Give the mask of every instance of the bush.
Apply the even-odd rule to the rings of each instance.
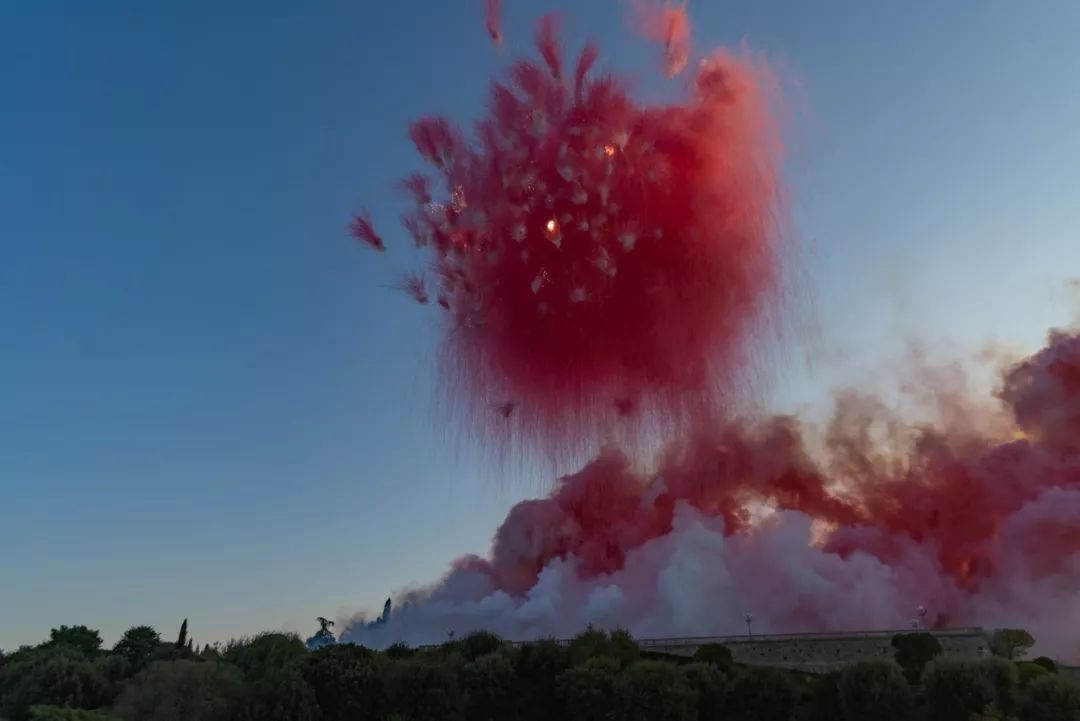
[[[453,644],[455,650],[459,653],[468,661],[473,661],[482,656],[488,655],[504,649],[507,645],[501,638],[492,633],[484,631],[477,631],[466,636]]]
[[[274,632],[267,632],[245,639],[229,641],[223,653],[224,661],[241,669],[249,680],[257,680],[275,671],[285,669],[307,657],[308,652],[303,642],[298,635]]]
[[[719,644],[704,644],[698,648],[694,655],[694,661],[702,663],[712,663],[725,673],[729,673],[734,668],[734,661],[732,653],[726,646]]]
[[[155,661],[124,688],[113,714],[123,721],[229,721],[230,711],[240,699],[243,688],[243,674],[235,667],[221,662],[174,661]]]
[[[840,721],[844,718],[839,686],[840,672],[831,672],[817,677],[811,681],[808,690],[808,699],[802,716],[800,716],[800,721]]]
[[[567,721],[606,721],[610,718],[617,701],[616,683],[620,669],[620,663],[616,658],[600,656],[589,659],[565,672],[560,676],[558,685],[560,696],[565,700]]]
[[[740,721],[789,721],[797,699],[798,691],[788,673],[778,669],[765,667],[754,667],[743,672],[735,681],[729,699],[731,718]]]
[[[409,658],[415,655],[416,651],[404,643],[399,642],[393,644],[385,649],[384,653],[386,657],[393,660]]]
[[[568,649],[553,640],[544,640],[521,647],[514,658],[516,682],[515,694],[520,706],[519,717],[527,721],[549,721],[553,719],[562,719],[565,715],[565,705],[561,696],[558,692],[558,677],[570,667],[570,659]]]
[[[376,721],[381,718],[384,698],[383,680],[384,662],[371,650],[352,644],[339,644],[326,647],[312,653],[301,663],[300,672],[312,690],[325,721]]]
[[[694,663],[681,668],[690,688],[697,697],[697,713],[696,718],[700,721],[720,721],[724,718],[727,701],[731,686],[726,676],[714,663]]]
[[[1053,660],[1044,656],[1036,657],[1032,662],[1030,662],[1042,667],[1050,673],[1057,673],[1057,663]]]
[[[66,707],[48,706],[32,706],[29,710],[29,721],[113,721],[113,717],[107,715],[100,712],[80,709],[74,709]]]
[[[896,649],[895,660],[901,666],[909,684],[916,685],[920,682],[926,666],[929,662],[943,653],[943,649],[938,639],[928,633],[910,633],[908,634],[899,634],[893,637],[891,645]]]
[[[696,716],[696,697],[686,677],[678,666],[668,662],[646,660],[636,662],[626,669],[616,681],[616,694],[618,698],[618,719],[626,721],[692,721]]]
[[[597,630],[590,629],[576,636],[570,643],[569,648],[571,664],[575,666],[595,658],[612,658],[618,661],[621,667],[629,666],[640,657],[640,649],[627,631],[615,631],[609,635]]]
[[[391,662],[386,673],[387,708],[404,721],[459,721],[464,718],[466,699],[458,681],[457,664],[453,659],[434,654],[423,654],[411,659],[400,660]]]
[[[233,714],[230,721],[317,721],[320,717],[320,711],[313,690],[305,681],[295,666],[285,669],[267,671],[262,677],[246,686]]]
[[[462,681],[467,701],[467,718],[471,721],[503,721],[512,717],[515,708],[514,697],[515,676],[513,666],[504,653],[490,653],[479,657],[465,665],[462,670]]]
[[[29,716],[29,707],[39,705],[91,709],[98,708],[108,702],[110,685],[98,666],[80,651],[66,643],[16,653],[0,671],[0,711],[11,721],[25,721]]]
[[[844,721],[908,721],[913,714],[914,702],[913,694],[899,665],[892,661],[863,661],[847,667],[840,674],[838,687]]]
[[[1019,683],[1022,688],[1025,688],[1036,678],[1047,675],[1050,673],[1046,668],[1038,664],[1031,662],[1020,662],[1016,664],[1019,679]]]
[[[1016,672],[1010,663],[997,659],[990,659],[974,662],[939,657],[928,665],[923,680],[924,691],[929,721],[953,721],[981,713],[992,705],[1003,712],[1008,712],[1013,705],[1016,685]]]
[[[1035,679],[1031,682],[1019,703],[1020,718],[1024,721],[1077,721],[1080,717],[1080,692],[1061,677],[1048,674]]]

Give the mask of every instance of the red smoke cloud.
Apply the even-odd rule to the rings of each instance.
[[[771,111],[777,85],[768,67],[752,57],[719,51],[699,65],[681,104],[662,106],[639,102],[612,76],[595,74],[596,48],[587,44],[572,67],[564,67],[554,16],[540,21],[535,39],[542,63],[520,61],[513,66],[508,83],[494,82],[488,107],[471,141],[439,116],[414,122],[408,133],[432,175],[414,174],[401,184],[415,205],[402,217],[415,245],[430,262],[430,279],[410,278],[401,285],[418,301],[425,287],[446,314],[445,379],[456,406],[482,439],[493,444],[507,439],[557,459],[595,447],[600,438],[662,428],[682,432],[714,413],[752,357],[764,314],[776,306],[780,256],[777,241],[779,136]],[[676,64],[685,65],[688,49],[684,9],[654,9],[645,26],[664,40]],[[358,238],[380,250],[382,242],[364,216],[353,226]],[[488,3],[488,31],[498,38],[498,3]]]
[[[870,440],[869,425],[891,422],[876,404],[853,397],[842,398],[827,433],[824,455],[811,452],[798,419],[780,416],[758,423],[722,426],[671,447],[659,458],[656,474],[640,475],[620,451],[606,450],[577,473],[561,479],[548,497],[517,504],[497,531],[489,558],[463,558],[436,587],[409,597],[386,629],[346,634],[364,643],[439,640],[451,629],[490,628],[516,638],[575,632],[586,623],[625,627],[646,636],[733,632],[746,611],[754,612],[760,632],[904,628],[918,603],[929,607],[929,624],[1027,625],[1043,633],[1044,649],[1075,655],[1080,642],[1080,456],[1080,332],[1054,332],[1046,348],[1006,371],[999,395],[1015,422],[1015,440],[997,438],[964,426],[908,427],[885,446]],[[772,511],[764,520],[754,518],[763,506]]]
[[[766,65],[721,51],[699,65],[684,103],[658,107],[638,102],[611,76],[594,77],[595,48],[586,45],[572,70],[564,68],[553,18],[546,18],[535,36],[543,63],[517,62],[509,84],[496,83],[472,143],[438,116],[418,121],[408,133],[435,177],[414,174],[401,184],[415,204],[402,221],[432,267],[400,284],[418,303],[440,306],[447,319],[444,366],[463,419],[484,438],[511,438],[557,457],[613,437],[660,429],[676,438],[645,476],[630,461],[641,449],[605,450],[579,472],[561,479],[548,497],[516,505],[497,532],[488,558],[464,558],[434,587],[407,596],[386,624],[354,627],[345,638],[375,645],[440,641],[449,632],[485,628],[514,639],[576,634],[586,623],[624,627],[641,636],[729,633],[751,611],[761,632],[894,628],[905,625],[919,603],[927,605],[931,624],[1029,625],[1034,629],[1080,629],[1080,509],[1080,334],[1055,332],[1045,349],[1007,370],[999,393],[1016,437],[979,430],[954,392],[941,394],[944,423],[904,428],[867,399],[842,398],[819,451],[811,451],[810,435],[793,416],[736,424],[719,411],[736,383],[744,386],[762,322],[775,307],[783,260],[776,240],[779,142],[771,110],[776,84]],[[668,5],[643,14],[646,33],[664,43],[668,74],[679,72],[690,56],[685,8]],[[365,213],[352,227],[357,238],[378,251],[387,247]],[[1044,638],[1073,653],[1080,645],[1074,632]],[[499,2],[488,2],[488,30],[497,41]]]

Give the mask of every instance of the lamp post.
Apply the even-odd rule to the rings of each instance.
[[[745,615],[744,620],[747,626],[748,632],[748,640],[752,640],[752,623],[754,619],[753,615],[749,613]]]

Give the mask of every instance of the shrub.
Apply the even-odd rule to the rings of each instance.
[[[636,662],[627,668],[616,681],[618,717],[621,721],[692,721],[696,715],[696,700],[695,695],[686,677],[678,666],[668,662],[647,660]]]
[[[401,717],[402,721],[459,721],[464,718],[466,700],[458,680],[457,669],[458,663],[451,657],[435,654],[423,654],[414,658],[394,661],[390,663],[386,673],[386,686],[387,708]]]
[[[1061,677],[1048,674],[1032,680],[1019,704],[1020,717],[1025,721],[1077,721],[1080,717],[1080,692]]]
[[[235,667],[224,663],[181,660],[177,661],[155,661],[124,688],[113,714],[123,721],[229,721],[231,711],[239,700],[243,689],[243,674]]]
[[[82,652],[66,643],[15,653],[0,671],[0,711],[11,721],[25,721],[29,716],[29,707],[39,705],[91,709],[98,708],[108,702],[110,685],[97,664],[87,658]]]
[[[565,703],[567,721],[606,721],[610,719],[617,700],[616,683],[620,668],[619,662],[614,658],[601,656],[589,659],[563,673],[559,679],[559,692]]]
[[[627,632],[623,631],[615,631],[609,635],[597,630],[590,629],[576,636],[570,643],[569,652],[572,665],[578,665],[594,658],[612,658],[617,660],[622,667],[626,667],[638,659],[640,655],[640,649]]]
[[[838,687],[844,721],[909,721],[914,709],[913,694],[899,665],[893,662],[877,660],[853,664],[842,671],[839,678]]]
[[[779,669],[764,667],[754,667],[745,671],[735,680],[729,699],[731,718],[740,721],[789,721],[797,699],[798,690],[787,673]]]
[[[484,631],[478,631],[468,635],[454,643],[455,650],[459,653],[468,661],[472,661],[482,656],[494,653],[505,648],[507,644],[499,637],[492,633]]]
[[[1025,688],[1036,678],[1047,675],[1050,673],[1046,668],[1038,664],[1031,662],[1020,662],[1016,664],[1019,679],[1019,683],[1022,688]]]
[[[384,698],[383,677],[385,662],[370,650],[353,644],[338,644],[325,647],[308,655],[300,665],[300,672],[312,690],[325,721],[376,721],[381,718]]]
[[[892,645],[896,650],[895,660],[901,667],[909,683],[915,685],[920,682],[926,666],[929,662],[943,653],[943,649],[938,639],[928,633],[897,634],[892,640]]]
[[[811,684],[808,690],[809,696],[801,721],[843,721],[843,708],[841,700],[839,686],[840,672],[830,672],[816,678]]]
[[[243,695],[231,717],[231,721],[315,721],[321,717],[314,692],[294,666],[287,669],[273,670],[268,672],[256,681],[250,683],[245,687]]]
[[[698,648],[694,655],[694,660],[701,663],[712,663],[725,673],[730,672],[734,665],[733,655],[729,648],[720,644],[704,644]]]
[[[462,684],[466,697],[467,718],[471,721],[503,721],[512,717],[516,706],[514,702],[514,668],[505,654],[496,652],[481,656],[466,664],[462,670]]]
[[[399,642],[393,644],[384,650],[386,657],[393,660],[409,658],[415,655],[416,651],[404,643]]]
[[[988,707],[992,705],[1004,712],[1009,712],[1014,702],[1016,674],[1011,664],[998,659],[988,659],[974,662],[940,657],[928,665],[923,678],[924,693],[930,721],[953,721],[981,713]]]
[[[233,665],[242,670],[248,679],[257,680],[273,672],[287,668],[305,658],[308,652],[302,640],[295,634],[268,632],[246,639],[230,641],[226,646],[223,655],[224,661]]]
[[[528,721],[549,721],[553,719],[562,719],[565,715],[565,705],[562,697],[558,692],[558,677],[570,667],[570,661],[568,649],[552,640],[545,640],[523,646],[515,656],[514,661],[516,681],[515,695],[520,705],[519,717]]]
[[[727,701],[731,686],[726,676],[714,663],[694,663],[681,668],[690,687],[697,699],[697,713],[696,718],[700,721],[720,721],[724,718]]]
[[[1057,673],[1057,663],[1053,660],[1044,656],[1036,657],[1032,662],[1030,662],[1042,667],[1050,673]]]
[[[92,711],[62,707],[37,705],[29,709],[29,721],[113,721],[113,717],[97,711]]]

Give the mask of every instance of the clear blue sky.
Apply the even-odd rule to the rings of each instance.
[[[148,623],[171,635],[186,616],[197,640],[217,640],[270,627],[312,631],[314,616],[377,608],[393,589],[433,580],[458,553],[484,550],[506,507],[548,482],[539,472],[501,480],[437,431],[430,410],[435,325],[419,309],[386,288],[394,266],[357,250],[343,234],[349,213],[363,202],[375,207],[394,241],[392,180],[416,165],[403,128],[410,118],[436,109],[465,122],[474,114],[496,62],[483,33],[479,0],[326,1],[8,2],[0,4],[0,565],[0,648],[38,641],[60,623],[99,627],[110,644],[126,626]],[[790,164],[795,227],[812,252],[806,268],[822,328],[818,356],[846,361],[785,369],[775,403],[805,403],[897,352],[909,336],[968,350],[992,339],[1033,348],[1048,325],[1068,318],[1059,288],[1080,270],[1080,58],[1075,49],[1080,3],[1060,2],[751,2],[691,0],[696,48],[744,40],[782,60],[801,80],[812,113]],[[616,0],[546,2],[506,0],[507,48],[518,53],[543,7],[567,9],[574,46],[587,32],[598,38],[609,66],[655,74],[656,50],[626,35]],[[641,92],[668,93],[657,80],[647,80]]]

